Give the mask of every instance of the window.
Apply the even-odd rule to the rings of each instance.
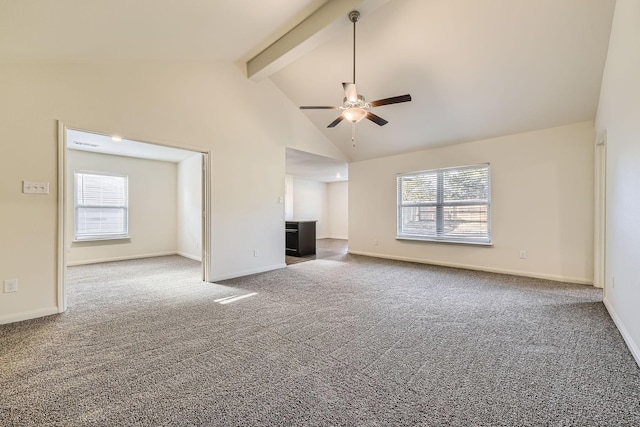
[[[76,172],[74,177],[75,189],[75,240],[95,240],[128,238],[128,180],[127,176],[109,175],[100,173]]]
[[[397,239],[405,239],[484,244],[491,244],[490,227],[490,166],[486,164],[415,172],[397,175],[397,184],[398,199],[397,208]]]

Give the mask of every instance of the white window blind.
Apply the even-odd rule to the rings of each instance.
[[[490,164],[476,165],[399,174],[397,178],[398,211],[397,216],[397,238],[404,239],[486,244],[491,244],[490,221]]]
[[[75,240],[84,240],[115,239],[128,237],[128,178],[124,176],[82,172],[75,172]]]

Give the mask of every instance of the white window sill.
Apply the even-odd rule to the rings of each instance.
[[[422,241],[436,243],[441,243],[458,244],[480,246],[493,246],[491,241],[477,241],[469,240],[443,239],[432,238],[428,237],[416,236],[411,236],[403,235],[401,236],[396,236],[396,240]]]
[[[106,242],[129,241],[131,240],[130,236],[119,236],[117,237],[100,237],[81,239],[76,239],[71,242],[73,243],[85,243]]]

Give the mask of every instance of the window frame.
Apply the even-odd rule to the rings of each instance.
[[[79,171],[74,171],[74,242],[80,242],[101,241],[129,239],[129,198],[128,175],[108,172],[101,172],[81,170]],[[116,177],[124,179],[124,205],[118,206],[90,205],[80,205],[78,202],[78,175],[90,175],[104,177]],[[93,233],[95,234],[85,233],[79,234],[78,224],[79,210],[83,208],[113,210],[124,210],[124,229],[122,233]]]
[[[431,242],[464,244],[488,246],[492,246],[491,219],[491,170],[490,163],[480,163],[478,164],[425,170],[397,174],[396,182],[397,200],[397,206],[396,213],[397,217],[396,240],[426,241]],[[458,201],[444,202],[444,173],[448,171],[459,171],[486,168],[487,174],[487,201],[472,200],[468,201]],[[480,206],[487,206],[487,230],[486,237],[457,237],[449,236],[440,230],[444,230],[444,211],[446,207],[457,206]],[[402,232],[403,226],[403,210],[407,207],[426,207],[435,208],[436,235],[407,234]],[[427,175],[436,176],[436,202],[423,202],[403,203],[402,184],[404,178],[422,176]]]

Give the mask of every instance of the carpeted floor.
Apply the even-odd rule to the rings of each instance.
[[[214,284],[200,283],[200,264],[177,256],[68,268],[68,313],[0,327],[0,426],[161,426],[214,425],[439,426],[640,426],[640,371],[605,310],[599,289],[510,276],[397,262],[343,254],[289,266],[284,269]]]

